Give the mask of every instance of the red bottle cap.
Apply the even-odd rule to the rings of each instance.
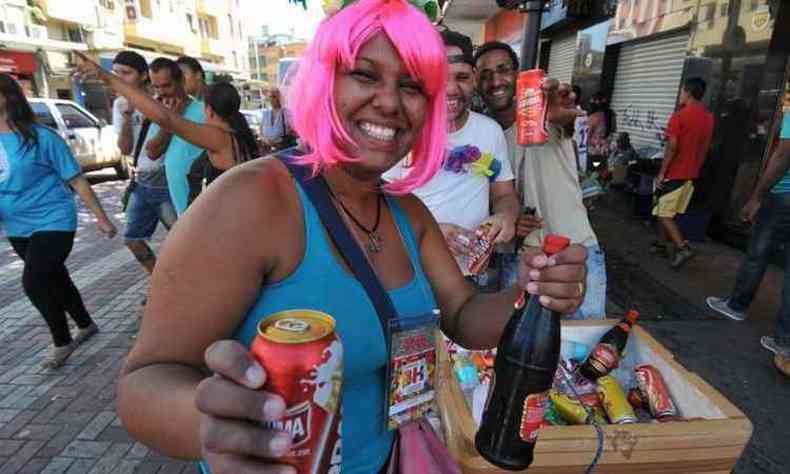
[[[631,310],[627,313],[626,318],[631,324],[631,325],[635,324],[636,321],[640,315],[641,314],[637,311],[635,310]]]
[[[549,234],[545,236],[543,246],[543,251],[548,255],[553,255],[559,253],[570,245],[570,240],[566,237],[559,235],[553,234]]]

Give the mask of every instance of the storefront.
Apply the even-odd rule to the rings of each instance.
[[[38,95],[38,90],[35,80],[35,75],[38,69],[38,64],[35,53],[0,50],[0,72],[9,74],[19,82],[27,97],[34,97]]]
[[[609,22],[588,26],[564,19],[552,22],[556,17],[549,14],[549,24],[544,20],[542,36],[551,40],[543,65],[551,76],[567,81],[570,43],[575,45],[570,82],[582,87],[584,100],[597,89],[607,93],[617,117],[617,132],[628,132],[634,146],[646,156],[659,159],[663,156],[664,136],[669,117],[675,111],[682,80],[698,76],[707,82],[708,88],[704,101],[716,118],[713,144],[688,215],[715,237],[744,246],[750,231],[737,217],[751,191],[767,156],[770,133],[779,121],[778,102],[783,87],[790,40],[790,3],[765,0],[740,1],[724,0],[704,0],[693,5],[681,0],[620,0]],[[593,45],[606,25],[604,51]]]

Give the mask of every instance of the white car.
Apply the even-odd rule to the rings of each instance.
[[[84,171],[91,171],[111,167],[115,169],[119,177],[125,180],[128,176],[129,162],[121,153],[117,145],[117,136],[112,125],[107,124],[105,120],[98,118],[76,103],[68,100],[52,99],[40,99],[34,98],[28,100],[39,123],[57,130],[68,144]]]

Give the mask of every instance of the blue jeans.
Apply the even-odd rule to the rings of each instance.
[[[595,245],[587,248],[588,253],[587,266],[588,275],[586,281],[587,292],[581,307],[567,319],[604,319],[606,315],[606,304],[607,280],[605,262],[605,255],[599,246]],[[516,284],[518,275],[518,258],[516,254],[504,254],[502,258],[502,265],[500,275],[501,289],[509,288]]]
[[[138,183],[130,195],[126,211],[127,222],[123,237],[126,242],[140,240],[146,240],[151,238],[159,221],[169,230],[178,218],[167,188],[151,187]]]
[[[766,198],[757,216],[756,224],[753,231],[747,253],[741,262],[736,278],[735,285],[728,302],[730,307],[738,311],[746,311],[753,300],[762,280],[768,264],[768,258],[777,245],[784,244],[785,262],[782,298],[776,323],[775,336],[778,342],[783,345],[790,345],[790,193],[776,194],[771,193]]]

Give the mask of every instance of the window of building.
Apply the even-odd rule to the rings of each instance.
[[[228,14],[227,16],[230,29],[231,37],[235,36],[235,27],[232,15]]]
[[[726,17],[728,16],[729,8],[729,3],[722,3],[720,6],[720,16],[722,17]]]
[[[140,10],[140,15],[147,18],[152,18],[152,13],[151,4],[150,0],[139,0]]]
[[[114,10],[115,8],[115,0],[99,0],[99,4],[106,9],[110,10]]]
[[[194,16],[190,13],[186,13],[186,20],[189,28],[191,32],[196,33],[197,31],[195,20]]]
[[[203,17],[200,17],[198,21],[199,23],[199,27],[200,37],[206,39],[210,37],[209,24],[207,19]]]

